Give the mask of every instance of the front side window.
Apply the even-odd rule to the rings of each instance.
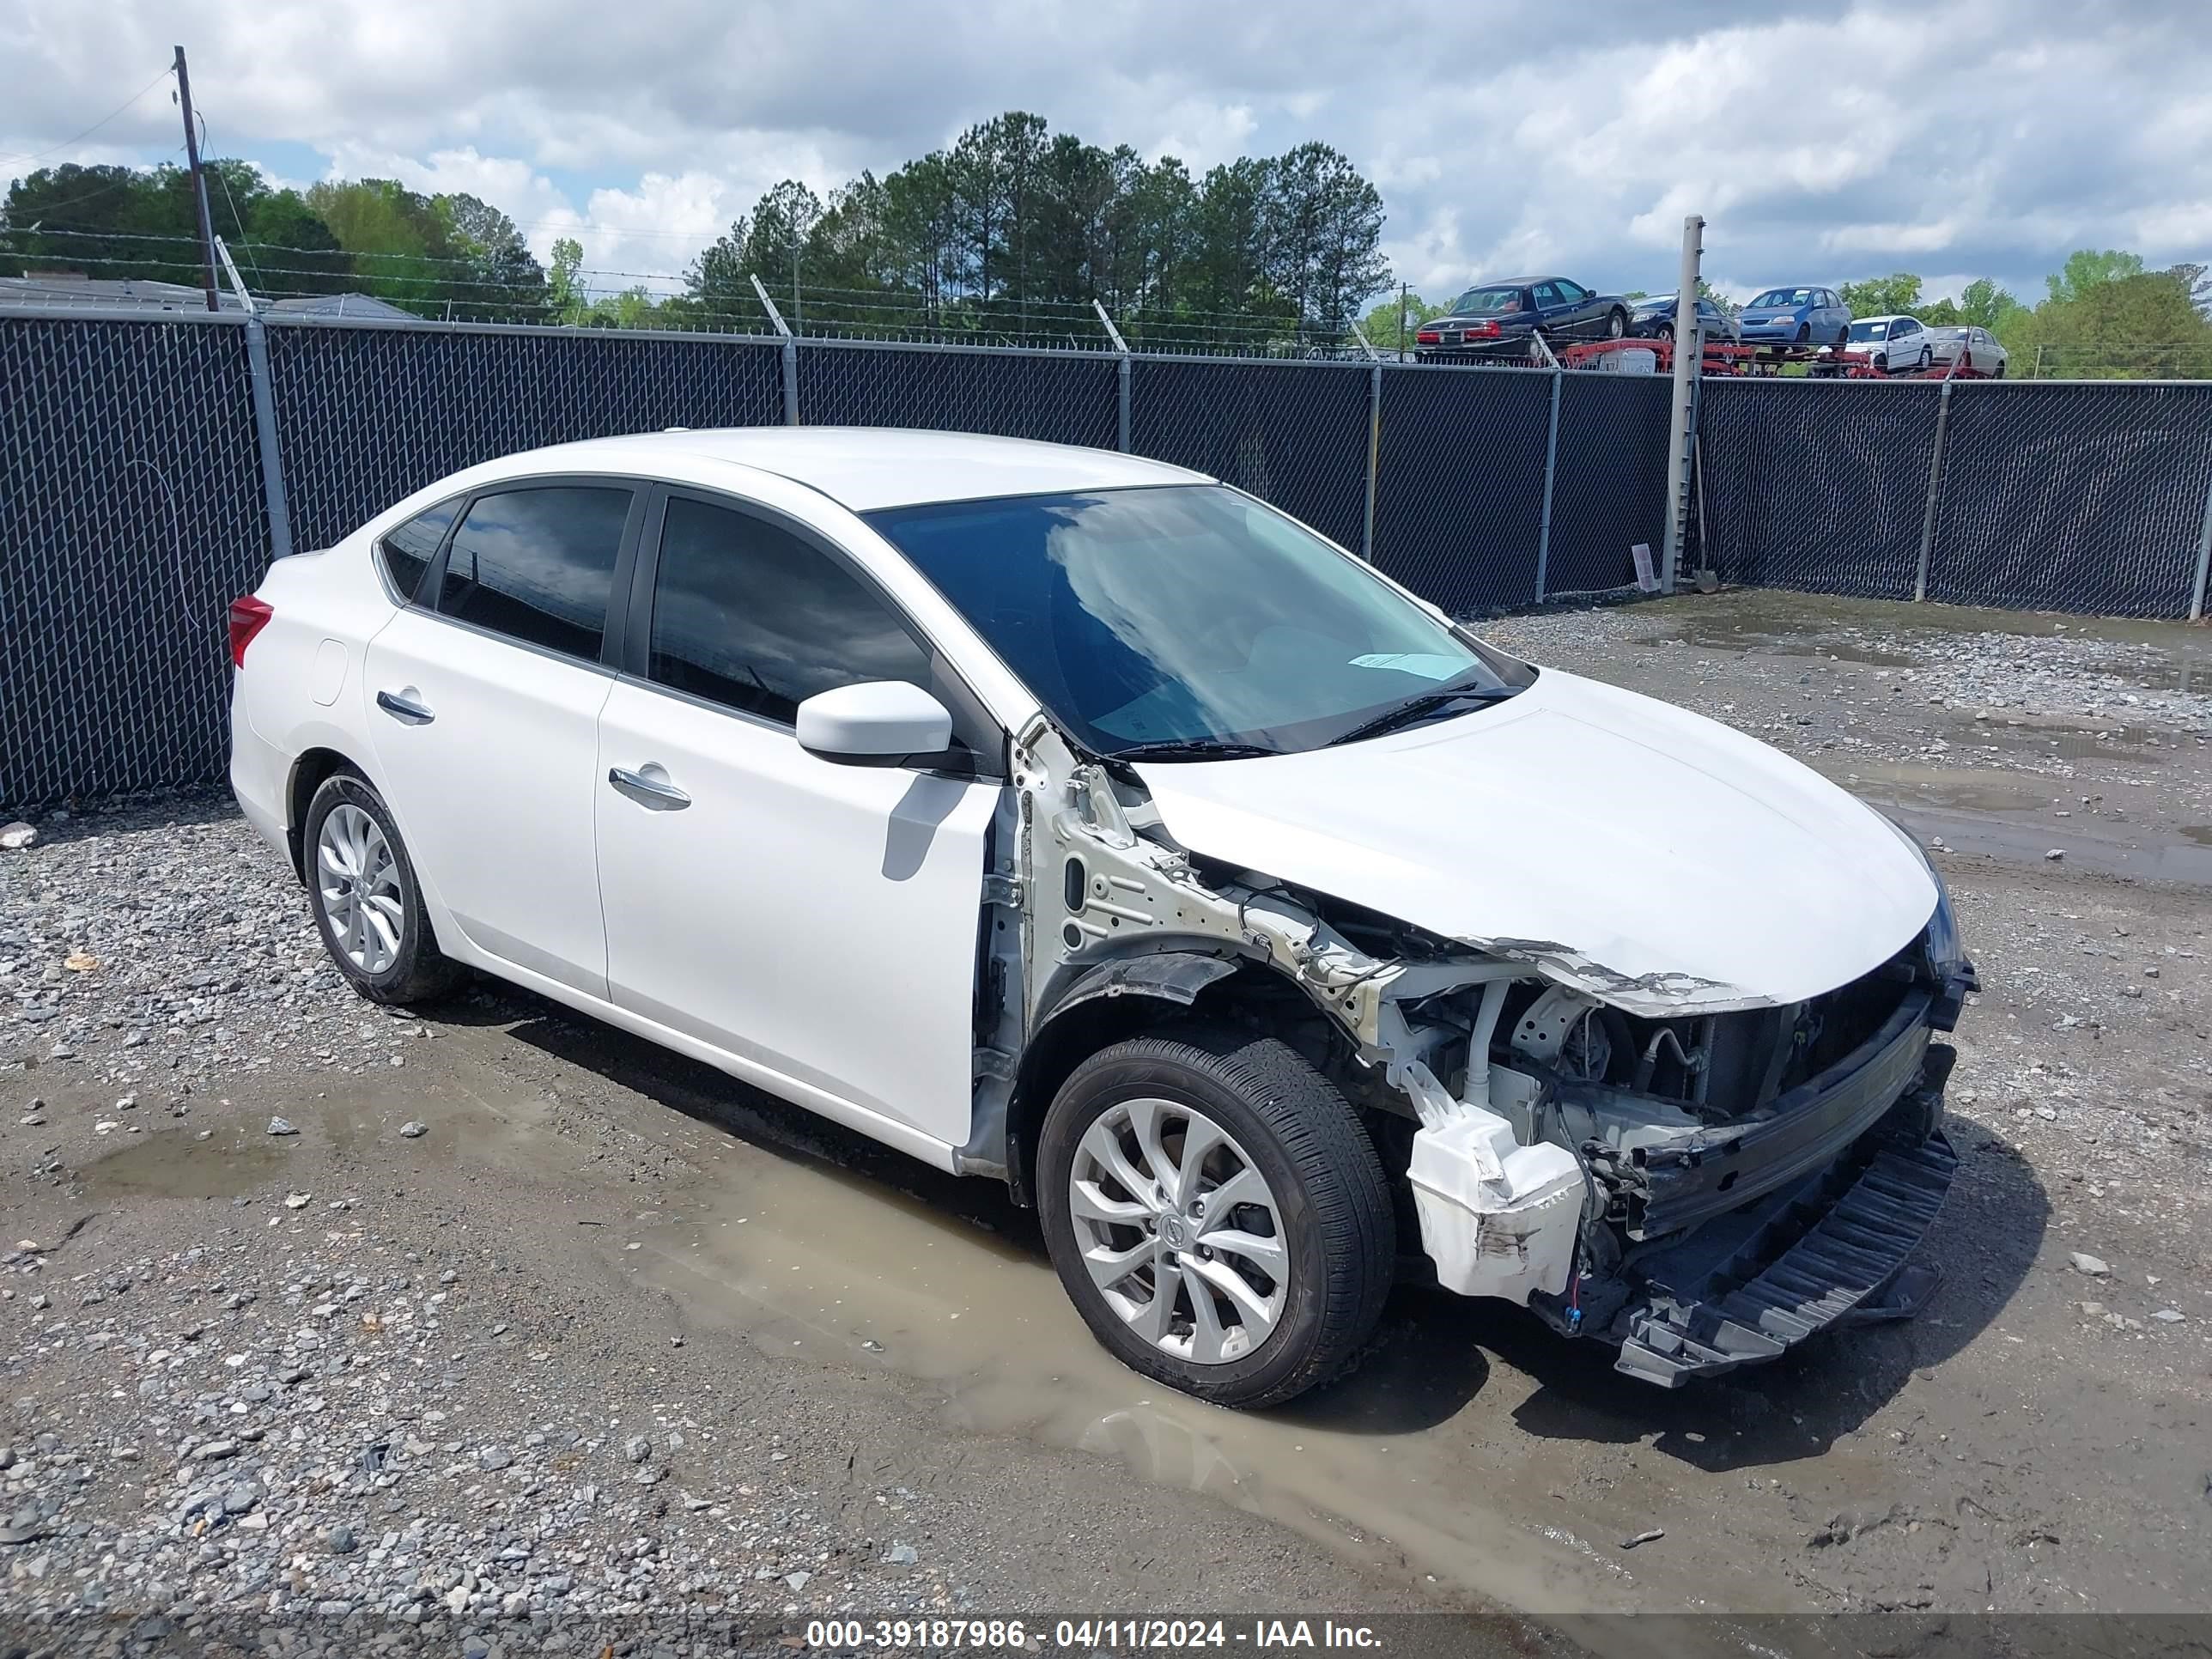
[[[856,683],[893,680],[931,687],[931,657],[881,596],[843,565],[799,538],[758,516],[676,496],[666,505],[653,602],[648,676],[654,682],[779,722],[792,723],[799,703],[817,693]]]
[[[595,662],[600,655],[613,573],[633,493],[614,487],[549,486],[506,490],[475,500],[453,536],[438,599],[439,612],[523,642]]]
[[[1579,303],[1589,297],[1590,291],[1571,281],[1559,278],[1556,284],[1559,293],[1567,303]]]
[[[1222,485],[1140,488],[929,505],[878,511],[867,520],[926,575],[1062,726],[1094,752],[1180,758],[1229,745],[1288,753],[1344,739],[1396,709],[1418,710],[1450,693],[1473,699],[1500,698],[1534,681],[1534,670],[1475,645],[1292,520]]]
[[[386,574],[403,604],[414,599],[422,577],[459,509],[460,499],[457,498],[433,507],[386,533],[377,544]]]

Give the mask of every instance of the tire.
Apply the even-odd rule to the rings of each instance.
[[[1625,312],[1617,307],[1608,313],[1607,338],[1620,339],[1626,335],[1628,329],[1628,317]]]
[[[359,994],[376,1003],[402,1006],[432,999],[454,987],[464,971],[440,951],[422,902],[420,884],[389,809],[374,787],[357,774],[341,770],[324,781],[311,799],[301,842],[310,902],[324,945],[335,964]]]
[[[1283,1041],[1224,1027],[1194,1025],[1168,1036],[1127,1040],[1093,1054],[1072,1074],[1051,1103],[1039,1139],[1037,1185],[1042,1231],[1063,1285],[1099,1343],[1133,1370],[1214,1404],[1247,1408],[1277,1405],[1345,1372],[1370,1339],[1393,1281],[1395,1233],[1392,1195],[1372,1141],[1340,1092]],[[1218,1133],[1186,1188],[1182,1159],[1200,1122]],[[1206,1201],[1233,1185],[1248,1197],[1207,1213]],[[1212,1322],[1209,1329],[1192,1294],[1203,1286]],[[1212,1289],[1234,1278],[1243,1296]],[[1254,1249],[1203,1243],[1235,1237]],[[1174,1274],[1163,1311],[1162,1273]],[[1108,1255],[1096,1272],[1086,1250]]]
[[[1801,324],[1796,337],[1796,343],[1808,344],[1811,339],[1811,331],[1809,324]]]
[[[1885,353],[1875,356],[1872,360],[1872,367],[1881,373],[1886,374],[1889,372],[1890,362],[1888,356]]]
[[[1847,326],[1838,331],[1834,343],[1839,349],[1848,346],[1850,338],[1849,329]]]
[[[1932,347],[1923,346],[1918,361],[1919,371],[1925,372],[1931,368],[1933,360],[1932,356]]]
[[[2001,380],[2005,378],[2007,365],[2005,362],[2001,360],[1992,372],[1990,378],[1996,380]]]

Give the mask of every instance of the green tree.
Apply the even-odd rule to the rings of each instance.
[[[590,307],[579,276],[584,252],[580,242],[574,238],[561,238],[553,244],[551,264],[547,275],[549,308],[556,323],[574,326],[583,322]]]
[[[1372,307],[1362,321],[1361,331],[1378,352],[1413,349],[1415,334],[1420,325],[1446,313],[1444,306],[1431,304],[1415,293],[1405,295],[1402,332],[1401,326],[1401,309],[1399,296],[1388,297]]]
[[[2001,331],[2026,309],[2015,297],[1991,279],[1981,278],[1966,284],[1957,306],[1962,322],[1996,331]]]
[[[2192,303],[2188,286],[2170,272],[2136,272],[2090,281],[2069,298],[2048,300],[2036,308],[2011,350],[2027,353],[2027,371],[2056,378],[2212,378],[2212,325]]]
[[[2059,271],[2046,277],[2050,300],[2063,302],[2079,299],[2102,284],[2143,274],[2145,263],[2140,255],[2123,251],[2083,249],[2069,254]]]
[[[1842,284],[1838,295],[1854,317],[1863,317],[1913,313],[1921,302],[1923,278],[1911,273],[1899,272]]]

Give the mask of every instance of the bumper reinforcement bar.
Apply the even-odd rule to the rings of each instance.
[[[1957,1157],[1940,1132],[1909,1148],[1883,1147],[1853,1174],[1834,1170],[1808,1183],[1725,1261],[1714,1266],[1688,1297],[1654,1284],[1650,1299],[1620,1315],[1625,1328],[1616,1369],[1665,1387],[1777,1358],[1815,1333],[1844,1322],[1910,1316],[1924,1304],[1938,1280],[1934,1268],[1905,1266],[1939,1213],[1955,1173]]]

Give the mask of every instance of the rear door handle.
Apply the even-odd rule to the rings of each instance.
[[[691,805],[691,796],[670,782],[657,764],[647,770],[634,771],[611,767],[607,775],[610,786],[653,811],[678,811]]]
[[[434,714],[431,709],[410,696],[380,690],[375,698],[378,707],[389,714],[404,723],[415,725],[426,725],[434,721]]]

